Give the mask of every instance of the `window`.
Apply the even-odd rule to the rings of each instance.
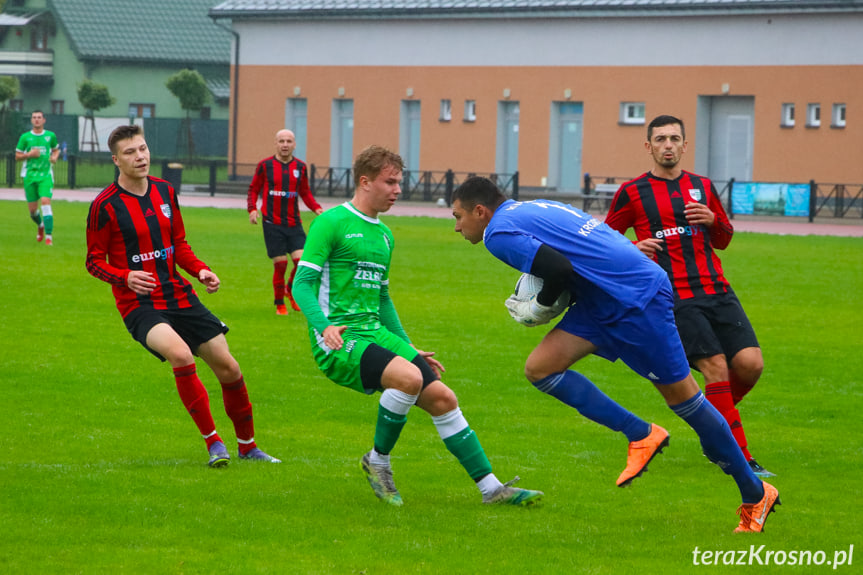
[[[33,27],[31,30],[31,50],[36,51],[45,51],[48,49],[47,42],[47,31],[45,28],[37,27]]]
[[[844,128],[846,125],[846,104],[843,103],[839,104],[833,104],[832,115],[831,127],[836,128]]]
[[[464,107],[464,122],[476,122],[476,104],[475,100],[466,100]]]
[[[51,115],[60,115],[64,114],[64,100],[51,100]]]
[[[447,122],[451,121],[452,114],[451,105],[451,100],[447,99],[442,99],[440,102],[440,111],[439,120],[443,122]]]
[[[815,103],[811,103],[807,105],[807,127],[815,128],[820,127],[821,121],[821,109],[820,104]]]
[[[795,124],[795,105],[792,103],[784,103],[782,106],[782,112],[781,127],[793,127]]]
[[[19,99],[14,99],[9,101],[9,106],[10,110],[17,112],[23,112],[23,100]]]
[[[130,118],[138,117],[143,118],[151,118],[155,117],[155,104],[129,103],[129,110],[128,114]]]
[[[207,106],[203,106],[200,110],[200,119],[203,120],[210,120],[211,118],[211,107]]]
[[[620,106],[620,114],[619,121],[621,124],[634,125],[641,125],[645,124],[645,104],[637,102],[622,102]]]

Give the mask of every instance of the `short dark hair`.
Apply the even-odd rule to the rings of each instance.
[[[477,205],[482,205],[493,210],[506,200],[505,196],[494,182],[487,178],[479,176],[471,176],[455,189],[452,196],[452,202],[459,200],[464,208],[468,209],[472,209]]]
[[[45,116],[44,112],[40,109],[36,109],[31,112],[31,117],[33,113],[34,114],[38,113],[44,116]]]
[[[353,174],[355,186],[359,186],[360,178],[364,176],[372,180],[376,179],[383,169],[388,166],[395,168],[399,172],[403,171],[404,165],[402,158],[397,154],[386,148],[377,145],[373,145],[364,149],[356,158],[353,167]]]
[[[118,142],[126,139],[130,139],[136,136],[143,136],[143,130],[140,125],[124,125],[116,128],[112,131],[108,139],[108,145],[112,154],[116,154],[116,148]]]
[[[652,137],[653,129],[664,126],[677,124],[680,125],[682,138],[685,140],[685,129],[684,122],[678,118],[670,115],[660,115],[653,119],[649,124],[647,130],[647,140],[650,141]]]

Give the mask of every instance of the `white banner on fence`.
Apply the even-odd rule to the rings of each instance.
[[[79,152],[110,152],[107,142],[111,132],[116,128],[123,125],[129,125],[129,117],[121,118],[104,118],[98,117],[93,119],[93,123],[91,125],[91,119],[84,116],[78,116],[78,125],[80,137],[79,148]],[[134,123],[143,127],[143,118],[135,118]]]
[[[777,215],[807,217],[809,216],[809,202],[810,188],[809,184],[765,183],[745,182],[735,182],[731,191],[733,214]]]

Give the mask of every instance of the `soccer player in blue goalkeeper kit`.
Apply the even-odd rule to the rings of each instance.
[[[528,327],[547,323],[561,312],[553,304],[566,289],[576,302],[526,359],[525,374],[535,387],[579,411],[582,415],[615,431],[623,432],[629,441],[627,465],[616,485],[627,486],[644,471],[652,458],[668,444],[668,433],[658,425],[647,423],[609,398],[584,376],[569,367],[592,353],[612,361],[621,358],[631,369],[654,384],[672,410],[697,432],[706,455],[736,481],[742,497],[737,532],[761,532],[768,515],[779,502],[777,489],[755,476],[737,445],[726,421],[704,397],[692,375],[674,321],[672,288],[664,271],[636,248],[628,239],[579,209],[554,201],[515,202],[506,198],[495,184],[486,178],[471,177],[457,188],[452,196],[456,230],[473,244],[483,241],[491,254],[512,267],[545,280],[539,293],[527,300],[512,296],[505,302],[512,318]]]

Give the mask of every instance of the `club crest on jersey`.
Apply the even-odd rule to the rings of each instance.
[[[300,173],[298,169],[294,169],[293,172],[294,179],[295,178],[299,178]]]
[[[163,214],[166,218],[171,218],[171,206],[168,204],[162,204],[160,207]]]
[[[700,202],[702,198],[701,190],[697,189],[689,189],[688,192],[693,201]]]

